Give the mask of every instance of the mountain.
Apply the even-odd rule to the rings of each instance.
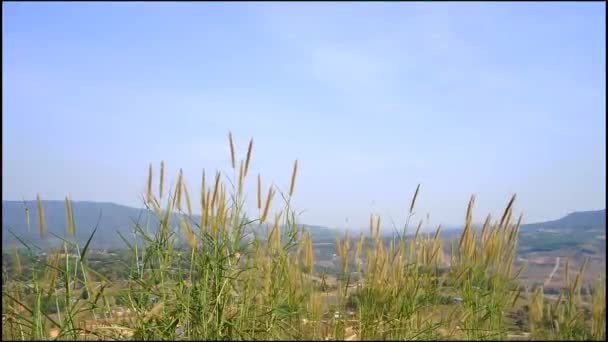
[[[116,232],[117,230],[126,237],[130,235],[133,222],[139,218],[143,226],[148,215],[147,210],[128,207],[111,203],[90,202],[86,201],[81,202],[75,201],[72,204],[76,229],[75,239],[80,242],[85,242],[88,238],[97,224],[99,223],[99,227],[92,242],[93,246],[106,247],[112,247],[124,243]],[[41,201],[44,213],[47,233],[45,239],[41,239],[39,235],[39,223],[37,205],[37,201],[3,201],[2,208],[2,245],[16,241],[13,235],[8,232],[9,228],[18,236],[28,242],[32,242],[41,247],[57,243],[60,240],[52,236],[49,232],[63,237],[66,231],[66,210],[64,201]],[[30,223],[29,232],[25,212],[26,206],[29,210]]]
[[[606,245],[606,209],[601,210],[573,212],[559,219],[550,221],[525,224],[521,225],[519,235],[519,252],[523,254],[534,252],[556,252],[560,250],[566,252],[582,253],[588,255],[605,255]],[[441,237],[445,240],[459,239],[463,226],[450,229],[446,229],[442,228]],[[385,236],[391,236],[390,232],[386,232]],[[474,226],[480,230],[480,224]],[[413,234],[410,228],[409,234]]]
[[[605,251],[606,217],[606,209],[602,210],[575,212],[557,220],[522,225],[520,232],[520,248],[521,252],[532,251],[549,251],[566,247],[581,248],[593,248]],[[128,207],[112,203],[92,202],[86,201],[78,202],[72,202],[76,228],[76,240],[82,243],[86,242],[99,220],[99,227],[91,245],[100,248],[116,248],[125,246],[117,231],[127,238],[132,238],[132,229],[136,221],[143,227],[147,227],[152,231],[158,224],[156,217],[145,209]],[[64,201],[42,201],[47,229],[47,236],[42,240],[39,235],[37,205],[36,201],[2,201],[2,246],[18,241],[8,232],[9,228],[27,242],[32,242],[41,247],[46,247],[61,241],[48,233],[49,231],[63,238],[66,229],[66,211]],[[311,231],[314,242],[333,242],[337,236],[342,236],[342,231],[321,226],[304,224],[303,229]],[[455,237],[459,230],[443,231],[442,237],[446,238]],[[29,207],[30,227],[28,232],[25,210]],[[170,224],[176,225],[178,216],[174,215]],[[266,232],[262,227],[253,227],[255,231]]]
[[[565,230],[574,229],[578,230],[599,229],[605,229],[606,223],[606,209],[601,210],[589,211],[573,212],[562,218],[557,220],[522,225],[522,230],[542,229],[559,230]]]
[[[139,222],[140,227],[148,227],[149,231],[153,231],[159,225],[156,216],[145,209],[136,208],[110,203],[83,201],[73,201],[72,205],[76,230],[75,240],[82,244],[86,242],[96,225],[100,225],[91,243],[92,247],[103,248],[119,248],[127,246],[116,231],[121,233],[125,238],[133,238],[132,231],[135,222]],[[63,237],[66,231],[66,210],[64,201],[45,200],[41,201],[44,213],[47,233],[44,239],[40,239],[37,201],[2,201],[2,246],[14,243],[20,244],[15,237],[9,233],[9,229],[26,242],[31,242],[42,248],[59,243],[61,240],[51,235],[50,232]],[[303,225],[305,229],[311,232],[314,240],[322,240],[333,239],[338,235],[338,231],[321,226],[309,225]],[[171,226],[177,226],[178,215],[172,215]],[[26,206],[29,211],[30,223],[29,232],[25,211]],[[265,229],[258,226],[251,229],[264,233]],[[200,216],[193,216],[197,222]]]
[[[605,259],[606,243],[606,209],[602,210],[575,212],[557,220],[522,225],[520,231],[520,253],[537,252],[545,252],[561,250],[569,250],[590,255],[604,255]]]

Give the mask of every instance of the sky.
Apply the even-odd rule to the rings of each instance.
[[[34,199],[38,192],[42,198],[101,201],[141,207],[149,163],[153,163],[157,177],[160,160],[165,160],[169,179],[175,181],[178,168],[182,168],[193,198],[199,189],[202,169],[210,176],[217,168],[232,176],[227,134],[232,131],[239,159],[244,157],[250,137],[255,141],[247,189],[250,206],[254,205],[256,177],[260,172],[264,189],[272,183],[286,191],[295,158],[299,164],[293,204],[301,213],[300,222],[349,229],[367,228],[370,212],[381,215],[386,226],[403,224],[416,185],[421,183],[414,220],[430,215],[429,226],[462,224],[469,196],[476,194],[475,221],[482,221],[488,213],[498,216],[514,192],[517,196],[515,214],[523,213],[524,223],[555,219],[574,211],[606,208],[606,70],[605,3],[463,3],[317,3],[108,3],[3,3],[2,66],[2,200]]]

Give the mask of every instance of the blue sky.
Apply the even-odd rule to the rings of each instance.
[[[370,212],[381,214],[386,222],[402,223],[414,188],[421,182],[417,211],[419,218],[430,212],[431,224],[461,224],[470,194],[477,195],[476,215],[479,221],[489,213],[498,215],[513,192],[518,194],[517,212],[523,211],[526,222],[558,218],[572,211],[605,208],[606,168],[606,86],[605,3],[122,3],[3,3],[3,200],[32,199],[38,191],[43,199],[62,199],[68,192],[74,200],[110,201],[139,207],[149,163],[164,160],[173,176],[181,166],[193,193],[200,185],[201,170],[229,169],[227,131],[233,131],[238,152],[244,155],[249,137],[255,140],[251,175],[261,172],[264,182],[287,188],[294,158],[300,165],[294,204],[302,211],[301,222],[339,227],[366,227]],[[255,179],[251,177],[249,191],[253,199]]]

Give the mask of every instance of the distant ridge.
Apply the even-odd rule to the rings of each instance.
[[[156,217],[143,208],[135,208],[121,205],[110,202],[74,201],[72,203],[76,225],[76,241],[85,242],[99,220],[99,228],[93,241],[93,246],[107,248],[119,248],[125,246],[117,231],[126,237],[132,236],[132,228],[137,219],[142,227],[147,225],[152,231],[157,223]],[[17,243],[16,239],[8,232],[8,228],[27,241],[33,242],[42,247],[60,242],[49,233],[44,241],[40,239],[38,229],[38,218],[36,201],[2,201],[2,244]],[[573,231],[590,231],[605,230],[606,222],[606,209],[598,210],[573,212],[560,219],[549,221],[526,224],[522,225],[521,230],[523,236],[537,231],[550,230],[569,232]],[[65,202],[58,200],[43,200],[42,204],[45,212],[45,219],[48,231],[63,237],[66,228],[65,211]],[[313,240],[332,240],[344,233],[340,230],[316,225],[302,224],[303,228],[310,231],[313,236]],[[24,209],[26,205],[29,209],[30,223],[30,230],[28,233]],[[459,229],[451,229],[443,232],[447,237],[458,233]],[[177,216],[172,217],[172,225],[177,224]],[[391,231],[386,230],[385,235],[391,235]]]
[[[139,225],[153,231],[159,223],[154,214],[145,209],[125,206],[109,202],[73,201],[72,204],[76,229],[75,239],[81,243],[86,241],[99,221],[99,227],[92,242],[92,247],[103,248],[121,248],[126,246],[117,231],[125,237],[132,237],[132,230],[134,223],[139,221]],[[42,205],[44,210],[47,233],[45,238],[41,239],[39,235],[39,225],[36,201],[2,201],[2,246],[14,243],[21,245],[10,232],[9,228],[18,236],[28,242],[32,242],[41,247],[47,247],[60,242],[60,240],[52,236],[49,231],[63,238],[66,228],[66,215],[65,202],[58,200],[42,200]],[[338,231],[323,226],[303,224],[304,228],[313,234],[313,240],[333,238],[338,235]],[[28,233],[25,211],[25,207],[29,208],[30,228]],[[176,226],[178,217],[176,213],[171,220],[171,225]],[[193,219],[197,220],[200,216],[193,215]]]
[[[600,209],[602,210],[586,211],[580,211],[571,213],[560,219],[551,221],[532,223],[522,225],[522,229],[536,229],[540,228],[549,229],[578,229],[576,228],[588,229],[601,228],[606,226],[606,209]]]

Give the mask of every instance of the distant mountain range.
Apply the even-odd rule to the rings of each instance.
[[[560,219],[551,221],[522,225],[519,236],[520,238],[520,253],[537,252],[544,252],[560,250],[572,250],[590,255],[601,255],[605,259],[606,247],[606,209],[601,210],[576,212],[567,215]]]
[[[92,246],[100,248],[111,248],[124,247],[125,245],[118,232],[125,238],[133,238],[132,232],[135,223],[152,231],[158,227],[158,220],[154,214],[145,209],[141,209],[109,203],[82,201],[73,201],[72,205],[76,229],[75,240],[81,243],[86,242],[93,230],[98,225],[98,229],[92,241]],[[41,200],[45,217],[46,233],[42,240],[39,233],[39,221],[36,201],[2,201],[2,246],[14,243],[20,244],[16,238],[10,233],[9,229],[24,241],[33,243],[42,248],[59,243],[61,240],[55,237],[51,233],[63,237],[67,230],[65,201]],[[305,229],[310,231],[315,239],[332,239],[339,235],[339,231],[327,227],[311,225],[303,225]],[[174,214],[170,221],[172,226],[176,226],[178,222],[178,215]],[[25,207],[29,212],[29,230],[28,228]],[[264,231],[262,227],[253,227],[258,231]],[[193,216],[194,220],[198,221],[201,216]]]
[[[155,215],[146,210],[119,205],[112,203],[90,202],[86,201],[76,202],[72,203],[76,227],[76,240],[80,242],[86,241],[97,224],[99,228],[92,242],[93,246],[101,248],[113,248],[126,246],[117,232],[121,233],[125,237],[132,237],[132,228],[137,221],[142,226],[151,230],[155,229],[158,223]],[[41,247],[45,247],[60,242],[48,232],[64,237],[66,229],[66,211],[64,201],[42,201],[44,210],[47,233],[44,239],[40,239],[37,206],[36,201],[3,201],[2,206],[2,245],[18,242],[13,235],[9,233],[8,228],[25,241],[32,242]],[[605,240],[606,209],[594,211],[574,212],[560,219],[546,222],[526,224],[521,226],[521,237],[530,241],[535,245],[543,245],[542,237],[548,234],[553,236],[557,233],[564,237],[572,235],[578,236],[573,240],[579,241],[583,238],[604,234]],[[315,241],[331,241],[337,236],[342,235],[342,231],[321,226],[304,225],[304,229],[310,230]],[[25,207],[29,208],[30,226],[28,230],[25,212]],[[177,216],[173,215],[172,220],[174,226],[177,222]]]
[[[534,223],[522,225],[522,231],[527,230],[547,229],[554,230],[575,229],[573,230],[604,229],[605,231],[606,221],[606,209],[601,210],[589,211],[574,212],[560,219],[546,222]]]
[[[106,247],[117,246],[121,243],[124,247],[124,243],[116,232],[120,232],[126,237],[131,236],[131,228],[138,218],[144,223],[147,216],[146,210],[119,205],[112,203],[90,202],[76,202],[72,203],[76,230],[75,239],[80,242],[86,241],[99,221],[99,228],[93,240],[95,246]],[[32,242],[39,246],[44,247],[61,241],[54,237],[50,233],[63,237],[66,231],[66,210],[64,201],[50,201],[42,201],[47,232],[44,240],[39,237],[39,221],[36,201],[3,201],[2,208],[2,246],[16,241],[15,237],[9,233],[8,228],[18,236],[28,242]],[[29,208],[30,225],[28,230],[25,208]]]

